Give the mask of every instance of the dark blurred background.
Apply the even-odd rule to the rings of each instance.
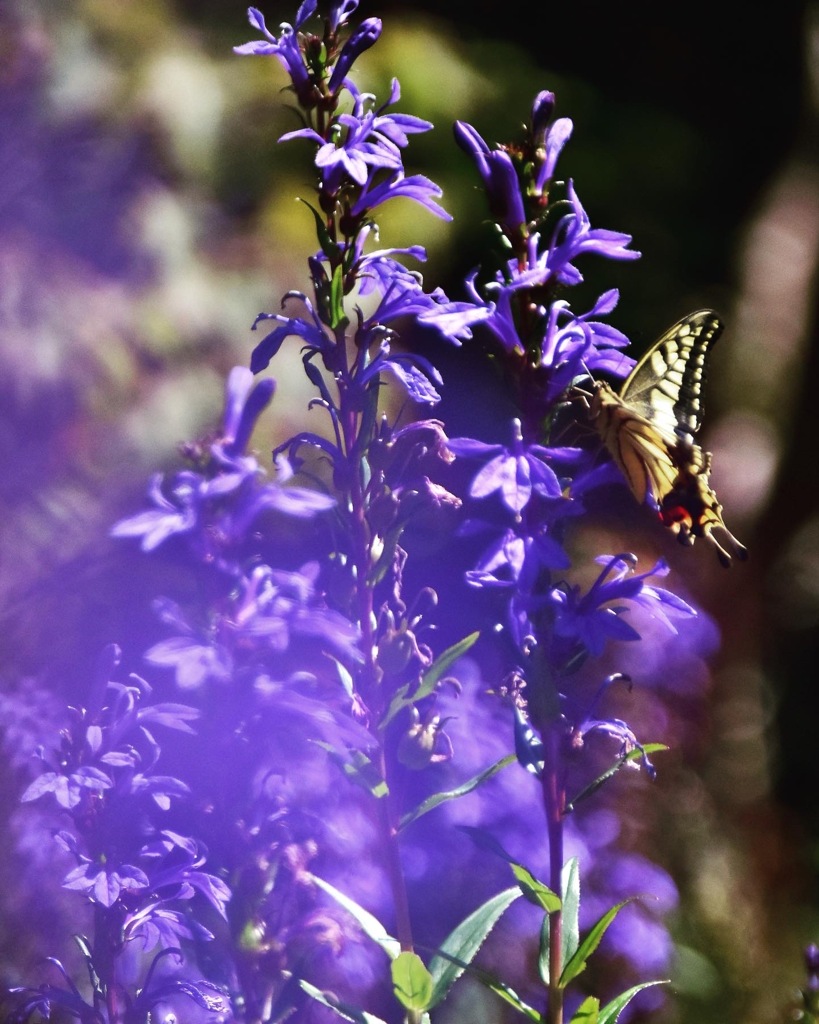
[[[383,245],[426,244],[425,280],[455,297],[489,235],[472,168],[451,139],[452,120],[468,120],[492,143],[513,138],[538,90],[549,87],[576,127],[560,166],[574,180],[593,225],[631,233],[644,258],[635,263],[584,266],[588,304],[605,288],[619,286],[622,302],[612,318],[640,351],[682,314],[705,305],[719,310],[728,325],[710,369],[704,445],[715,453],[713,481],[731,527],[752,551],[750,561],[723,573],[706,550],[667,551],[667,538],[647,530],[643,544],[668,556],[690,593],[717,621],[724,637],[698,734],[659,782],[665,861],[680,885],[678,1001],[669,1021],[784,1021],[792,988],[802,979],[801,947],[819,936],[819,760],[816,749],[819,594],[819,466],[815,412],[819,166],[817,147],[818,8],[789,0],[759,14],[737,5],[573,2],[522,10],[495,3],[361,3],[360,16],[382,16],[385,34],[358,66],[382,98],[393,74],[403,83],[399,108],[434,121],[437,130],[412,142],[406,164],[441,183],[452,226],[405,210],[389,211],[382,225]],[[2,679],[11,694],[30,676],[49,678],[56,694],[67,694],[104,642],[140,647],[134,605],[157,592],[156,580],[134,565],[128,595],[106,567],[124,555],[105,537],[115,518],[141,506],[148,473],[177,464],[176,445],[216,422],[227,369],[250,358],[252,318],[307,282],[304,259],[315,246],[306,209],[292,200],[311,189],[306,147],[275,143],[293,124],[278,62],[235,57],[230,48],[255,37],[240,3],[89,0],[68,5],[6,0],[0,8],[0,579]],[[447,383],[441,414],[454,434],[491,411],[491,394],[468,349],[438,355]],[[279,388],[261,450],[303,424],[308,391],[294,348],[276,368]],[[20,762],[9,764],[4,815],[19,794]],[[278,1],[262,7],[271,29],[295,12]],[[2,885],[13,891],[13,857],[10,851]],[[3,912],[14,922],[13,898]]]

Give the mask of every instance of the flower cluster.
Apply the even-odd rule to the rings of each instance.
[[[278,460],[276,482],[267,481],[256,456],[247,450],[258,419],[273,397],[276,382],[267,379],[254,384],[252,373],[244,367],[234,367],[227,380],[225,413],[220,435],[186,446],[184,453],[195,468],[179,471],[167,482],[158,474],[151,479],[149,494],[154,507],[119,521],[111,531],[114,537],[138,537],[143,551],[152,551],[173,536],[185,536],[198,558],[230,574],[238,573],[243,544],[255,523],[267,510],[301,518],[309,518],[334,506],[333,498],[315,490],[285,485],[293,475],[285,459]]]
[[[143,1014],[174,993],[184,993],[209,1012],[223,1013],[227,1006],[224,995],[206,981],[194,982],[154,969],[184,940],[213,940],[213,933],[184,909],[191,900],[204,900],[223,918],[231,894],[225,883],[205,869],[206,852],[197,839],[179,833],[163,821],[176,801],[189,796],[189,788],[179,779],[154,772],[161,750],[153,732],[157,726],[189,734],[198,711],[185,705],[166,702],[142,705],[151,690],[144,680],[133,677],[128,685],[108,680],[120,657],[113,645],[103,652],[86,708],[70,709],[70,724],[61,734],[59,748],[43,756],[43,770],[21,796],[24,802],[50,798],[68,819],[69,825],[56,832],[57,843],[76,864],[63,879],[64,888],[81,894],[96,908],[94,942],[83,951],[98,977],[89,1005],[74,985],[20,989],[23,997],[14,1019],[25,1020],[35,1011],[47,1019],[61,1011],[80,1019],[116,1019],[120,1013]],[[127,986],[128,962],[158,948],[148,979],[135,993]],[[116,969],[101,971],[106,963]]]
[[[309,260],[310,292],[287,292],[277,312],[260,312],[251,328],[264,330],[245,367],[231,370],[220,432],[183,448],[189,468],[150,482],[150,509],[123,518],[111,530],[157,558],[181,552],[193,582],[154,604],[160,631],[143,654],[157,676],[197,704],[147,703],[147,682],[111,683],[118,652],[105,652],[99,679],[22,799],[51,798],[71,822],[56,838],[75,863],[63,883],[94,907],[94,941],[81,940],[94,988],[90,1004],[73,984],[19,989],[14,1021],[72,1018],[97,1024],[133,1024],[182,994],[212,1019],[254,1024],[326,1014],[383,1024],[381,1017],[421,1024],[467,968],[505,909],[522,893],[543,915],[536,937],[538,980],[519,976],[525,956],[504,963],[511,979],[475,974],[530,1020],[612,1020],[647,983],[644,976],[606,1008],[573,983],[609,928],[613,948],[639,969],[660,970],[670,947],[656,910],[633,906],[630,929],[617,931],[629,884],[651,883],[666,911],[676,900],[671,880],[637,853],[623,848],[608,782],[625,766],[655,774],[649,756],[658,748],[620,717],[611,698],[633,675],[612,663],[629,643],[661,658],[662,643],[697,618],[693,607],[654,581],[669,572],[662,559],[643,572],[630,552],[584,557],[578,537],[600,487],[617,479],[616,469],[577,431],[579,380],[600,373],[623,377],[632,365],[625,336],[605,321],[619,302],[616,290],[604,291],[586,312],[573,311],[566,292],[583,281],[583,259],[635,260],[630,235],[592,227],[572,180],[557,179],[557,165],[574,128],[546,90],[536,97],[522,141],[492,150],[469,124],[456,123],[455,141],[475,164],[502,247],[493,274],[470,273],[460,300],[431,289],[403,261],[426,259],[421,246],[375,249],[384,204],[399,198],[447,221],[440,187],[403,167],[410,138],[433,125],[394,109],[402,96],[396,79],[384,104],[355,85],[353,66],[382,34],[377,17],[349,26],[358,0],[334,2],[320,29],[312,30],[317,0],[304,0],[294,22],[272,33],[255,7],[248,18],[262,38],[235,48],[239,55],[274,56],[288,75],[302,125],[281,137],[311,146],[317,248]],[[449,437],[441,419],[393,416],[383,401],[385,382],[404,390],[406,409],[430,411],[446,383],[432,361],[407,345],[406,324],[432,329],[443,346],[486,342],[514,412],[502,438]],[[277,384],[263,374],[290,342],[297,342],[323,428],[300,431],[273,451],[277,478],[268,481],[250,442]],[[475,907],[470,886],[437,886],[424,875],[450,872],[458,857],[476,868],[487,853],[512,872],[516,885]],[[427,964],[415,952],[413,897],[420,893],[441,917],[463,917]],[[190,736],[196,719],[196,755],[174,776],[157,774],[157,725]],[[444,599],[429,585],[414,540],[432,532],[446,550]],[[440,833],[472,796],[485,830],[470,830],[471,852]],[[524,767],[499,801],[495,791],[516,759]],[[546,816],[542,843],[530,843],[538,805]],[[505,844],[536,848],[524,865]],[[626,933],[651,935],[652,956]],[[435,633],[442,622],[456,634],[446,646]],[[391,986],[379,974],[385,952],[391,962]],[[283,522],[293,546],[274,542]],[[481,678],[476,652],[491,666]]]

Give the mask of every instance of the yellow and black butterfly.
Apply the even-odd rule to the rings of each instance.
[[[596,382],[590,406],[590,416],[601,438],[638,502],[649,501],[657,510],[661,521],[685,544],[693,544],[696,537],[705,537],[715,545],[721,564],[729,566],[732,554],[743,560],[748,552],[725,527],[721,506],[709,482],[711,454],[702,450],[694,441],[702,420],[702,392],[708,352],[723,331],[723,324],[712,310],[700,310],[684,317],[664,333],[636,365],[618,393],[604,382]],[[724,547],[711,531],[718,528],[729,547]]]

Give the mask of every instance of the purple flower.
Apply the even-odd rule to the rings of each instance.
[[[387,326],[399,318],[416,317],[428,310],[437,310],[445,297],[439,289],[430,294],[423,291],[423,282],[419,274],[410,270],[393,258],[393,254],[410,256],[421,261],[426,260],[426,253],[422,246],[412,246],[400,249],[383,249],[360,255],[356,261],[358,281],[358,297],[362,298],[374,294],[378,296],[378,305],[369,317],[369,321]],[[365,229],[358,234],[357,245],[362,244],[370,229]]]
[[[355,60],[376,42],[382,32],[382,24],[379,18],[368,18],[360,24],[345,43],[340,53],[328,84],[329,93],[335,94],[344,83],[345,78]]]
[[[371,97],[360,96],[351,83],[347,83],[356,100],[352,112],[339,114],[331,123],[329,139],[309,126],[283,134],[278,141],[304,138],[316,143],[318,148],[314,163],[321,173],[323,190],[333,197],[349,182],[362,187],[377,171],[391,171],[397,175],[403,172],[401,149],[408,145],[408,135],[429,131],[432,127],[432,123],[411,115],[385,112],[386,108],[400,98],[399,82],[394,78],[389,99],[377,110],[365,110],[365,104]]]
[[[573,266],[572,261],[582,254],[592,253],[616,260],[632,260],[640,258],[640,253],[627,248],[631,241],[631,236],[623,233],[602,229],[591,228],[589,219],[577,196],[571,179],[567,185],[568,201],[572,209],[561,218],[553,232],[546,254],[546,267],[562,284],[573,285],[582,282],[583,278],[579,271]]]
[[[560,543],[547,528],[540,528],[533,533],[506,527],[486,548],[477,562],[475,569],[466,572],[467,583],[475,587],[506,588],[511,591],[519,586],[519,581],[525,576],[539,576],[543,570],[567,569],[571,563]],[[520,600],[519,596],[515,594],[512,600],[511,612],[514,619]],[[516,641],[531,632],[531,625],[523,630],[515,630]]]
[[[555,105],[554,93],[543,91],[535,99],[532,109],[532,133],[536,156],[536,171],[534,183],[536,194],[542,195],[554,173],[557,160],[573,130],[573,124],[570,118],[562,118],[552,121]]]
[[[376,109],[372,125],[372,131],[374,135],[385,143],[390,143],[397,148],[405,148],[409,143],[408,135],[427,132],[433,128],[432,123],[414,115],[398,113],[385,113],[387,108],[400,100],[401,95],[399,79],[393,78],[391,84],[390,94],[386,102]],[[356,90],[352,90],[356,98],[356,113],[360,108],[361,101]]]
[[[632,358],[621,354],[620,350],[629,344],[628,338],[614,327],[590,318],[609,314],[617,305],[619,294],[618,289],[611,289],[601,295],[586,314],[574,315],[564,301],[555,301],[549,311],[541,351],[541,365],[550,369],[561,367],[562,371],[559,383],[566,385],[576,376],[589,371],[601,371],[622,377],[627,375],[634,363]]]
[[[350,181],[359,186],[364,185],[373,170],[391,169],[395,171],[402,169],[401,152],[392,144],[386,145],[383,140],[369,141],[373,135],[374,113],[368,113],[362,118],[349,114],[340,114],[334,123],[333,133],[334,138],[328,142],[312,128],[302,128],[282,135],[278,141],[287,141],[297,138],[305,138],[319,145],[314,162],[321,173],[323,188],[331,197]],[[342,135],[343,127],[346,132]]]
[[[140,851],[150,865],[150,888],[155,893],[161,893],[163,902],[180,899],[189,900],[199,893],[224,919],[231,893],[227,885],[214,875],[202,869],[206,862],[207,851],[203,845],[195,839],[165,829]]]
[[[338,358],[336,342],[327,332],[308,297],[300,292],[291,291],[282,299],[282,307],[290,299],[298,299],[305,305],[311,319],[293,318],[276,313],[259,313],[250,328],[255,331],[261,321],[275,320],[279,325],[256,345],[251,356],[250,368],[253,374],[257,374],[267,367],[287,338],[294,337],[300,338],[304,343],[304,350],[309,358],[321,354],[328,368],[334,369]]]
[[[578,377],[601,371],[620,377],[625,376],[634,364],[634,360],[618,351],[628,344],[628,339],[621,332],[607,324],[589,318],[610,312],[615,306],[619,297],[616,289],[612,289],[599,297],[591,311],[580,315],[573,314],[564,300],[555,301],[548,310],[541,348],[541,366],[550,371],[544,394],[544,404],[549,408],[562,397],[565,392]]]
[[[111,864],[99,865],[87,860],[68,873],[63,881],[64,888],[79,892],[92,901],[110,909],[123,895],[135,896],[149,888],[149,877],[139,868],[131,864]]]
[[[242,543],[252,522],[266,509],[301,518],[309,518],[334,506],[334,499],[319,492],[298,487],[283,487],[293,474],[285,459],[277,463],[278,477],[275,482],[264,483],[257,456],[245,454],[255,424],[272,397],[275,385],[271,379],[254,383],[251,371],[244,367],[235,367],[228,376],[222,432],[217,439],[189,447],[192,456],[207,462],[204,473],[186,469],[173,475],[167,483],[160,473],[152,477],[148,493],[155,507],[118,521],[110,531],[113,537],[139,537],[143,551],[152,551],[173,535],[188,535],[194,548],[203,558],[231,571],[233,567],[224,560],[225,551]]]
[[[633,575],[636,559],[633,555],[599,556],[596,561],[605,567],[587,593],[582,593],[579,587],[555,587],[548,596],[555,612],[554,629],[555,638],[583,648],[592,656],[599,656],[610,640],[631,641],[640,640],[640,633],[620,616],[629,606],[611,603],[628,600],[634,606],[641,607],[664,624],[669,631],[676,634],[676,628],[668,614],[696,615],[695,610],[671,592],[645,583],[649,576],[665,576],[669,571],[666,563],[661,559],[646,573]]]
[[[251,365],[256,372],[266,367],[285,339],[294,335],[306,340],[303,358],[306,368],[312,359],[320,355],[328,371],[336,373],[341,366],[350,400],[357,404],[365,401],[367,393],[379,384],[381,375],[386,372],[396,377],[413,400],[425,404],[435,404],[441,399],[436,388],[443,382],[435,366],[423,356],[407,352],[391,353],[393,335],[384,322],[408,315],[413,308],[427,308],[435,300],[425,295],[416,277],[383,253],[361,258],[363,280],[362,295],[366,295],[378,287],[385,287],[385,295],[372,317],[364,319],[359,311],[359,325],[355,333],[355,343],[364,354],[349,368],[345,367],[346,351],[326,334],[306,295],[292,293],[303,301],[314,319],[312,323],[302,319],[285,317],[279,314],[259,314],[253,326],[265,319],[275,319],[281,324],[254,348]],[[305,442],[321,447],[339,466],[342,460],[340,444],[333,445],[317,435],[301,433],[283,447],[292,449]],[[308,369],[308,374],[324,394],[324,404],[337,426],[337,410],[318,372]]]
[[[20,798],[22,803],[32,801],[50,793],[58,805],[67,810],[72,810],[93,793],[100,793],[113,787],[113,782],[109,775],[94,766],[81,766],[67,774],[62,771],[46,771],[39,775],[26,789]]]
[[[547,498],[560,498],[562,491],[562,486],[549,461],[556,458],[564,461],[579,454],[579,449],[555,449],[535,444],[526,445],[523,441],[520,420],[515,420],[512,446],[508,448],[498,444],[488,444],[469,438],[455,438],[448,442],[450,450],[457,456],[492,456],[472,480],[469,493],[472,497],[479,498],[485,497],[497,491],[506,507],[518,517],[534,494]]]
[[[245,665],[253,672],[263,671],[264,659],[283,655],[296,640],[304,645],[321,641],[336,656],[353,665],[362,658],[357,646],[358,630],[349,620],[325,604],[316,586],[319,565],[310,563],[297,572],[274,570],[265,565],[256,566],[250,574],[241,578],[224,609],[213,618],[205,635],[189,626],[178,608],[165,598],[155,603],[159,615],[176,630],[176,634],[152,646],[144,655],[150,663],[174,669],[177,683],[182,689],[197,689],[207,682],[224,684],[236,681]]]
[[[41,757],[46,769],[28,786],[21,799],[25,803],[50,793],[61,808],[77,815],[90,815],[93,809],[112,796],[133,797],[151,796],[157,805],[167,808],[172,797],[187,795],[187,787],[177,779],[151,774],[161,751],[152,731],[154,724],[192,734],[190,723],[199,716],[196,710],[183,705],[166,703],[143,708],[141,704],[150,689],[144,681],[133,675],[131,686],[109,681],[107,688],[107,703],[90,703],[88,709],[71,708],[71,727],[63,732],[59,750]],[[119,651],[111,644],[109,657],[100,661],[113,669],[119,660]]]
[[[379,175],[375,185],[376,175],[371,172],[352,207],[352,214],[357,217],[363,216],[389,200],[402,197],[412,200],[444,220],[451,220],[452,216],[438,204],[435,200],[442,195],[442,189],[424,175],[417,174],[405,176],[400,172],[395,172],[383,181]]]
[[[467,123],[455,121],[454,132],[457,143],[475,162],[486,192],[491,215],[513,241],[525,235],[526,218],[518,175],[509,153],[502,149],[491,150],[477,131]]]
[[[264,18],[260,11],[253,7],[248,8],[248,19],[251,25],[263,34],[267,41],[250,42],[233,48],[235,53],[242,55],[275,55],[289,75],[300,103],[308,109],[315,104],[317,98],[314,85],[300,49],[297,32],[301,25],[315,12],[316,2],[311,1],[302,5],[299,9],[295,28],[287,23],[281,23],[281,35],[277,38],[268,31]]]
[[[332,32],[337,32],[339,28],[346,24],[350,16],[358,8],[359,0],[339,0],[331,6],[328,18],[329,27]],[[302,9],[309,5],[312,13],[316,6],[316,0],[305,0],[305,2],[299,10],[299,14],[303,19]]]
[[[573,315],[566,300],[557,300],[547,308],[538,308],[538,344],[541,366],[550,371],[543,404],[550,409],[576,378],[593,370],[624,377],[634,364],[634,360],[618,351],[629,344],[625,335],[614,327],[592,318],[608,314],[616,306],[619,294],[615,288],[600,296],[591,310],[581,315]],[[475,286],[475,272],[464,283],[471,302],[439,300],[418,315],[419,322],[435,328],[450,341],[460,342],[471,338],[473,327],[482,325],[494,335],[506,353],[523,355],[528,347],[518,328],[515,306],[518,294],[533,286],[543,284],[549,275],[543,260],[535,270],[519,272],[515,261],[509,261],[507,280],[499,276],[485,287],[494,300],[483,300]]]
[[[434,328],[447,340],[458,345],[472,338],[474,326],[485,323],[503,338],[503,333],[496,330],[494,323],[490,323],[496,311],[495,303],[483,300],[474,285],[477,270],[468,276],[465,282],[465,289],[471,297],[471,301],[450,301],[443,295],[434,295],[435,301],[428,310],[420,312],[418,319],[422,325]],[[513,325],[512,331],[513,335],[506,346],[508,351],[523,351]]]

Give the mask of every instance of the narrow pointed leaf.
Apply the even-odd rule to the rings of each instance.
[[[628,899],[615,905],[597,921],[583,939],[575,953],[565,964],[560,981],[560,987],[564,988],[585,969],[589,956],[596,950],[606,931],[621,909],[634,900]]]
[[[437,954],[442,958],[449,961],[461,970],[473,977],[486,988],[532,1021],[541,1022],[541,1012],[523,1001],[512,988],[488,971],[473,964],[468,964],[440,949]]]
[[[536,878],[526,867],[515,860],[494,837],[480,829],[469,826],[459,826],[460,830],[470,836],[475,844],[480,847],[508,862],[520,886],[522,893],[529,901],[550,913],[558,911],[561,906],[561,899],[547,885]],[[515,759],[511,754],[510,758]]]
[[[330,1009],[340,1017],[355,1024],[386,1024],[383,1020],[375,1015],[352,1006],[340,1000],[332,993],[323,991],[301,979],[300,986],[312,999]]]
[[[331,282],[331,308],[330,312],[331,320],[330,326],[334,330],[347,325],[348,321],[344,313],[343,304],[344,295],[343,284],[343,272],[340,264],[334,270]]]
[[[389,790],[385,781],[373,761],[361,751],[357,750],[340,752],[329,743],[319,740],[311,740],[315,745],[326,751],[333,762],[347,777],[350,781],[364,789],[376,798],[381,798],[387,795]]]
[[[433,979],[420,957],[415,953],[404,951],[391,962],[391,974],[395,996],[406,1009],[420,1011],[427,1008],[433,992]]]
[[[610,767],[581,790],[570,802],[567,807],[567,813],[575,809],[578,803],[592,795],[601,786],[629,763],[656,752],[668,750],[668,745],[660,743],[644,744],[640,749],[635,749],[617,759]]]
[[[399,826],[400,831],[419,818],[444,802],[464,796],[476,789],[479,785],[516,760],[515,755],[507,755],[455,789],[433,794],[401,818]]]
[[[456,827],[471,838],[475,845],[497,856],[511,864],[517,862],[491,834],[477,827],[465,825],[461,825]]]
[[[485,987],[526,1017],[531,1021],[538,1022],[542,1020],[541,1012],[523,1001],[511,987],[500,981],[495,980],[494,982],[481,979]],[[479,978],[483,972],[478,972]]]
[[[454,929],[441,945],[440,953],[450,955],[461,964],[469,965],[497,921],[503,913],[520,895],[519,887],[513,887],[498,894],[487,901]],[[430,962],[429,969],[434,981],[434,992],[429,1004],[430,1009],[438,1004],[447,994],[450,988],[463,972],[464,967],[437,953]]]
[[[549,954],[550,948],[550,924],[549,915],[544,915],[541,924],[539,940],[538,973],[543,984],[548,987],[550,982],[550,958]]]
[[[383,547],[380,557],[367,575],[367,586],[373,588],[383,579],[387,572],[394,564],[395,552],[405,527],[407,523],[400,523],[394,528],[387,531],[383,537]]]
[[[656,985],[668,984],[668,978],[639,984],[627,990],[612,1000],[599,1011],[598,1024],[615,1024],[624,1008],[640,991]]]
[[[550,888],[533,876],[528,869],[517,863],[511,863],[512,871],[520,886],[523,896],[531,903],[549,913],[553,913],[561,909],[561,899]]]
[[[563,902],[563,914],[561,931],[562,945],[561,965],[566,965],[577,950],[580,942],[579,921],[580,897],[580,886],[579,863],[578,858],[574,857],[569,859],[563,867],[562,876]]]
[[[418,687],[408,697],[409,687],[402,687],[393,698],[387,711],[379,726],[382,730],[403,709],[412,705],[433,692],[437,683],[454,662],[473,646],[480,635],[477,631],[469,635],[446,650],[438,657],[424,674]]]
[[[334,243],[327,229],[325,221],[321,214],[310,203],[301,198],[300,201],[306,205],[313,215],[315,222],[317,235],[321,251],[328,256],[337,256],[339,249],[338,245]]]
[[[571,1019],[570,1024],[599,1024],[599,1012],[600,1006],[599,999],[589,995],[581,1004],[577,1009]]]
[[[401,951],[399,942],[390,936],[384,927],[374,916],[329,883],[314,875],[310,875],[312,881],[321,889],[329,895],[353,916],[366,935],[380,945],[391,959],[395,959]]]

